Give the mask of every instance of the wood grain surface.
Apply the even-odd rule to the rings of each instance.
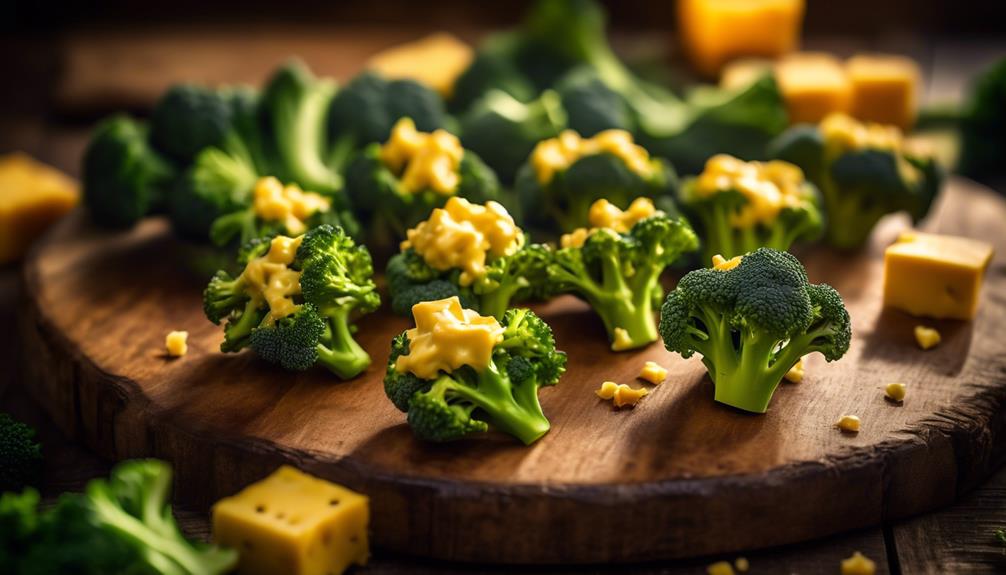
[[[374,357],[374,366],[360,379],[341,384],[321,371],[290,375],[243,354],[227,356],[216,351],[222,334],[200,314],[201,279],[185,274],[179,247],[162,221],[150,220],[126,235],[93,230],[81,214],[62,223],[35,251],[25,266],[26,295],[20,321],[25,383],[60,428],[111,459],[155,455],[174,462],[181,501],[203,507],[288,462],[371,495],[375,544],[390,550],[445,559],[514,563],[639,561],[719,553],[784,544],[874,524],[948,504],[1002,461],[1006,378],[1001,325],[1006,313],[1006,204],[995,194],[961,180],[952,180],[925,228],[982,238],[995,244],[998,254],[988,273],[980,316],[973,322],[928,322],[943,331],[944,344],[926,353],[916,349],[911,333],[918,320],[880,308],[881,251],[905,223],[899,217],[886,220],[869,251],[853,255],[819,250],[802,254],[812,281],[832,283],[843,294],[853,319],[854,339],[848,356],[835,364],[811,356],[804,384],[781,386],[766,416],[744,414],[712,402],[712,386],[697,358],[685,361],[656,344],[634,354],[609,353],[601,325],[580,302],[566,297],[536,308],[554,328],[559,347],[570,353],[570,368],[558,387],[542,390],[542,402],[554,430],[529,449],[501,435],[440,446],[418,443],[384,394],[380,382],[391,336],[408,326],[405,320],[380,313],[363,321],[358,339]],[[668,366],[671,376],[634,410],[615,411],[592,394],[603,378],[629,383],[648,358]],[[190,355],[177,361],[163,357],[163,337],[171,328],[190,331]],[[882,387],[891,380],[909,384],[908,399],[900,406],[884,401]],[[856,436],[840,434],[832,425],[846,412],[860,415],[864,429]]]

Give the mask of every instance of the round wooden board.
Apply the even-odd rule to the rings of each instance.
[[[175,463],[179,499],[206,507],[287,462],[365,493],[371,497],[373,541],[385,549],[454,560],[521,563],[640,561],[734,551],[795,542],[921,512],[950,502],[1002,460],[1006,395],[1006,267],[1006,203],[993,193],[962,180],[952,180],[925,229],[976,237],[994,243],[998,254],[987,275],[979,317],[972,322],[922,321],[881,308],[882,249],[907,222],[896,216],[884,222],[870,250],[854,255],[819,250],[802,254],[812,281],[832,283],[844,296],[853,319],[854,337],[848,356],[834,364],[812,355],[803,384],[782,384],[767,415],[749,415],[712,402],[712,387],[698,358],[684,360],[655,344],[637,353],[610,353],[600,324],[583,304],[568,296],[536,308],[555,329],[558,346],[569,353],[569,370],[558,386],[540,392],[553,431],[529,448],[501,435],[444,445],[416,442],[400,414],[385,397],[381,382],[391,337],[407,327],[407,321],[382,312],[361,321],[359,339],[375,360],[369,372],[354,381],[340,382],[322,371],[287,374],[246,354],[226,355],[218,351],[222,333],[202,317],[201,282],[178,270],[179,247],[163,221],[147,221],[130,233],[97,232],[80,213],[62,223],[32,254],[25,269],[27,299],[22,315],[26,384],[63,429],[109,458],[160,457]],[[671,375],[633,410],[615,411],[592,393],[605,378],[630,384],[646,359],[668,366]],[[173,361],[162,354],[164,335],[172,328],[190,331],[188,356]],[[924,353],[913,342],[912,327],[920,323],[937,326],[945,338],[939,347]],[[884,401],[882,387],[893,380],[908,383],[908,397],[902,406]],[[857,413],[864,423],[858,435],[841,434],[833,425],[840,415]]]

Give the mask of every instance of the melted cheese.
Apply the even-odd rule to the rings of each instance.
[[[270,312],[265,321],[272,322],[294,313],[300,306],[293,301],[293,297],[300,294],[300,273],[287,267],[293,263],[296,253],[302,241],[302,236],[291,238],[277,235],[271,242],[269,251],[264,255],[249,262],[242,273],[242,277],[248,286],[249,295],[254,300],[267,302]]]
[[[557,137],[539,142],[533,151],[530,160],[539,183],[545,185],[552,181],[555,174],[564,171],[581,158],[606,153],[613,155],[622,160],[627,168],[644,178],[650,178],[655,171],[654,164],[645,148],[634,143],[632,135],[627,130],[604,130],[591,138],[583,138],[573,130],[565,130]]]
[[[423,379],[435,379],[440,371],[450,373],[466,364],[477,371],[483,371],[489,364],[494,346],[502,340],[503,328],[494,317],[481,316],[475,311],[462,308],[458,296],[445,299],[419,303],[413,306],[412,312],[417,327],[406,331],[410,343],[408,355],[399,356],[396,361],[395,369],[402,372],[410,372]]]
[[[512,254],[523,246],[524,234],[501,204],[491,201],[481,206],[458,197],[451,197],[443,208],[434,209],[429,218],[407,232],[407,239],[401,245],[401,249],[413,248],[432,268],[442,271],[453,269],[463,270],[458,281],[465,287],[486,274],[485,266],[488,258],[496,258]]]
[[[725,154],[719,154],[709,159],[702,174],[695,179],[694,190],[699,197],[708,197],[722,192],[737,191],[747,199],[746,204],[730,216],[732,226],[743,229],[773,221],[782,209],[797,205],[806,200],[804,175],[800,168],[790,163],[776,160],[767,162],[746,162]]]
[[[634,200],[626,210],[622,210],[605,199],[600,199],[594,202],[589,209],[588,220],[591,226],[595,228],[608,228],[620,233],[627,233],[634,225],[640,221],[660,213],[649,198],[640,197]]]
[[[304,191],[294,184],[284,186],[277,178],[269,176],[259,179],[254,189],[253,208],[257,216],[266,221],[277,221],[282,222],[288,234],[299,235],[307,230],[306,222],[313,214],[329,211],[332,202],[327,198],[317,193]]]
[[[442,129],[427,133],[417,131],[414,122],[409,118],[402,118],[393,127],[390,138],[380,149],[381,160],[392,172],[399,176],[402,189],[408,193],[416,193],[431,189],[438,194],[451,195],[455,193],[460,182],[460,177],[458,172],[464,151],[458,138]]]
[[[903,146],[903,139],[901,130],[896,126],[860,122],[845,114],[837,113],[827,116],[819,125],[819,129],[825,141],[826,148],[835,152],[841,152],[867,149],[901,151]]]
[[[572,232],[567,234],[563,234],[560,239],[560,248],[579,248],[583,246],[587,238],[590,234],[590,230],[586,228],[577,228]]]

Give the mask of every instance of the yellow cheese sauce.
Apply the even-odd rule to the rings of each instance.
[[[451,269],[463,270],[458,281],[465,287],[486,274],[485,266],[487,259],[510,255],[522,247],[524,242],[524,234],[503,206],[496,202],[490,201],[483,206],[471,203],[461,197],[451,197],[443,208],[434,209],[429,218],[407,232],[407,239],[401,245],[401,249],[413,248],[433,269],[444,271]]]
[[[582,247],[588,236],[596,229],[608,229],[621,234],[627,233],[636,223],[649,217],[664,213],[656,209],[652,201],[648,198],[641,197],[634,200],[630,206],[624,211],[605,199],[599,199],[592,204],[588,212],[588,221],[591,228],[578,228],[567,234],[563,234],[560,238],[560,247],[565,248],[577,248]]]
[[[797,205],[806,200],[804,188],[805,180],[802,170],[791,163],[776,160],[767,162],[747,162],[725,154],[719,154],[708,160],[702,173],[695,179],[695,192],[700,197],[708,197],[721,192],[737,191],[747,199],[746,205],[731,215],[731,226],[742,229],[773,221],[782,209]]]
[[[554,175],[567,169],[578,160],[584,157],[607,153],[615,156],[622,160],[629,169],[642,177],[647,178],[653,175],[655,168],[648,152],[641,146],[634,143],[632,135],[628,131],[612,129],[603,131],[590,138],[583,138],[575,131],[565,130],[558,137],[542,141],[537,144],[531,155],[531,163],[535,171],[538,182],[542,185],[546,185],[553,179]]]
[[[300,307],[293,301],[293,297],[301,293],[300,282],[300,273],[287,267],[293,263],[296,253],[302,241],[302,235],[295,238],[278,236],[271,241],[269,252],[264,255],[249,262],[242,273],[242,278],[247,284],[250,297],[254,300],[264,300],[271,310],[265,321],[272,322],[292,314]]]
[[[307,230],[306,220],[316,213],[329,211],[331,204],[329,199],[317,193],[304,191],[294,184],[284,186],[277,178],[269,176],[259,179],[254,189],[253,206],[255,212],[258,217],[267,221],[279,221],[283,223],[288,233],[299,236]]]
[[[440,371],[450,373],[466,364],[478,371],[484,370],[489,364],[494,346],[502,340],[503,328],[495,318],[483,316],[472,310],[462,308],[457,296],[446,299],[417,303],[412,310],[416,326],[406,332],[410,342],[408,355],[399,356],[396,361],[395,369],[402,372],[410,372],[423,379],[435,379]]]
[[[901,151],[903,143],[902,132],[897,126],[872,123],[863,123],[845,114],[837,113],[827,116],[819,125],[819,129],[824,139],[827,148],[846,151],[869,149]]]
[[[399,177],[401,186],[407,193],[416,193],[429,189],[444,195],[454,195],[460,182],[459,169],[464,152],[459,139],[443,129],[428,133],[417,131],[414,122],[408,118],[402,118],[393,127],[389,140],[381,146],[380,157],[385,166]]]

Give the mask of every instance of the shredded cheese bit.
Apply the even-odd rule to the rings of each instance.
[[[327,212],[331,206],[331,200],[317,193],[304,191],[294,184],[284,186],[276,177],[268,176],[258,180],[255,186],[253,196],[253,208],[257,216],[266,221],[281,221],[289,234],[298,235],[304,233],[307,229],[306,221],[313,215],[319,212]]]
[[[612,351],[620,351],[634,348],[633,343],[626,329],[617,326],[613,331],[613,341],[611,345]]]
[[[744,557],[739,557],[735,560],[734,565],[737,571],[743,573],[748,571],[750,567],[749,561]]]
[[[773,221],[784,208],[797,206],[810,200],[802,170],[793,164],[777,160],[766,162],[747,162],[725,154],[718,154],[707,160],[704,170],[694,181],[694,193],[702,199],[720,193],[735,191],[743,195],[748,202],[730,215],[730,225],[741,230]]]
[[[906,395],[906,385],[903,383],[889,383],[885,388],[885,397],[895,402],[903,402]]]
[[[188,347],[187,344],[188,331],[170,331],[166,337],[165,344],[167,354],[172,357],[181,357],[186,355]]]
[[[567,234],[563,234],[560,239],[560,244],[561,248],[579,248],[583,246],[587,238],[590,234],[590,230],[586,228],[578,228]]]
[[[614,398],[615,393],[618,388],[618,384],[614,382],[610,381],[604,381],[599,389],[595,391],[597,396],[604,400],[610,400]]]
[[[622,160],[629,169],[644,178],[651,178],[656,169],[646,149],[634,143],[632,135],[624,130],[611,129],[603,131],[590,138],[583,138],[573,130],[564,130],[558,137],[542,141],[537,144],[531,155],[531,163],[535,171],[538,182],[544,186],[551,182],[556,173],[564,171],[581,158],[606,153],[613,155]]]
[[[718,254],[712,257],[713,269],[721,271],[728,271],[737,267],[741,262],[743,256],[738,255],[727,261],[722,255]]]
[[[459,169],[464,152],[459,139],[445,130],[439,129],[431,133],[419,132],[410,118],[400,118],[393,128],[389,140],[381,146],[380,157],[385,166],[399,177],[402,189],[411,194],[430,189],[439,194],[454,195],[460,182]]]
[[[242,277],[248,286],[249,295],[253,301],[266,301],[270,311],[265,321],[270,323],[293,314],[300,306],[293,301],[293,297],[300,294],[300,273],[287,267],[293,263],[297,251],[302,241],[303,236],[292,238],[278,235],[271,242],[269,251],[264,255],[249,262],[242,273]]]
[[[860,429],[860,424],[861,422],[859,417],[855,415],[843,415],[836,424],[839,429],[843,432],[852,433],[857,433]]]
[[[875,575],[876,571],[876,567],[875,562],[869,559],[857,550],[852,556],[841,561],[841,575]]]
[[[473,310],[462,308],[458,296],[447,299],[417,303],[412,309],[416,327],[406,332],[409,339],[409,354],[400,356],[396,360],[395,370],[409,372],[423,379],[434,379],[441,371],[450,373],[466,364],[479,372],[489,365],[494,346],[502,340],[503,328],[494,317],[481,316]]]
[[[801,358],[784,376],[784,379],[792,383],[801,383],[805,374],[804,366]]]
[[[524,234],[503,206],[496,202],[490,201],[483,206],[473,204],[462,198],[452,196],[442,208],[434,209],[429,218],[407,232],[407,239],[401,243],[401,250],[412,248],[433,268],[441,271],[460,269],[459,283],[465,287],[486,274],[486,259],[511,255],[523,246],[525,239]]]
[[[707,575],[735,575],[734,569],[730,562],[726,561],[720,561],[709,565],[706,569]]]
[[[638,378],[655,385],[661,384],[666,378],[668,374],[668,370],[655,362],[651,361],[647,361],[641,370]]]
[[[596,395],[603,400],[613,400],[613,405],[617,408],[621,408],[625,406],[634,406],[645,396],[649,393],[647,389],[643,388],[635,389],[625,384],[617,384],[611,381],[604,381],[599,389],[595,391]]]
[[[935,329],[919,325],[914,328],[914,335],[917,343],[921,349],[928,350],[938,345],[941,341],[941,334]]]

